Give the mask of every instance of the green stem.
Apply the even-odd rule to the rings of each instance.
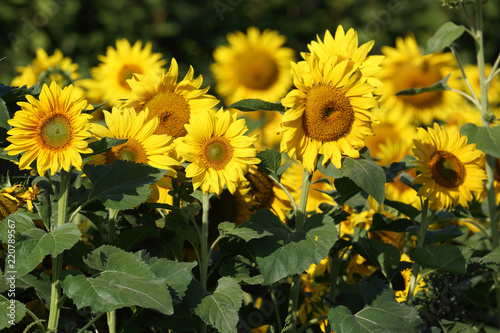
[[[114,310],[112,311],[107,312],[107,321],[109,332],[110,333],[116,333],[116,311]]]
[[[34,321],[34,323],[36,323],[42,332],[47,332],[42,324],[43,320],[39,319],[34,313],[27,308],[26,307],[26,312]]]
[[[295,216],[298,209],[294,199],[290,193],[282,183],[278,180],[271,176],[269,176],[285,193],[288,197],[292,205],[294,214]]]
[[[476,1],[476,22],[477,26],[475,31],[476,33],[475,39],[476,45],[476,52],[477,64],[478,68],[481,91],[480,97],[481,107],[480,109],[483,120],[483,126],[490,125],[483,119],[488,110],[488,91],[486,74],[485,69],[484,48],[483,35],[482,12],[482,1]]]
[[[84,333],[87,329],[89,327],[95,323],[98,319],[104,315],[104,312],[97,314],[96,316],[83,327],[81,329],[76,332],[78,333]]]
[[[320,322],[321,321],[326,320],[328,319],[328,315],[324,315],[319,317],[318,317],[311,320],[306,323],[300,327],[297,331],[297,333],[300,333],[304,331],[311,326]]]
[[[61,296],[60,274],[62,270],[63,257],[62,253],[57,256],[52,258],[52,272],[51,295],[50,309],[49,310],[48,330],[51,331],[57,332],[57,328],[60,314],[60,309],[62,305]],[[68,173],[61,169],[60,176],[60,185],[58,203],[58,214],[57,223],[55,226],[51,226],[51,231],[52,231],[66,223],[68,191],[71,173]]]
[[[338,252],[335,252],[334,255],[329,255],[330,263],[330,298],[331,304],[332,306],[336,297],[338,276],[341,260],[341,259]]]
[[[116,234],[116,221],[120,210],[110,208],[109,211],[109,220],[108,239],[109,243],[111,243],[115,240]]]
[[[273,287],[271,286],[269,286],[271,298],[274,305],[274,309],[276,316],[277,326],[278,332],[282,332],[281,318],[280,317],[279,310]]]
[[[202,211],[203,209],[202,216],[202,226],[200,244],[201,242],[201,268],[200,277],[202,286],[206,290],[207,286],[208,270],[208,265],[209,261],[208,254],[208,242],[209,220],[209,196],[208,192],[203,194]]]
[[[425,237],[428,227],[429,221],[427,217],[428,213],[428,200],[426,199],[422,205],[422,216],[420,226],[420,230],[417,241],[416,248],[421,248],[424,243]],[[420,270],[420,265],[416,262],[414,262],[407,299],[406,301],[408,305],[412,305],[415,290],[417,285],[417,280]]]
[[[306,169],[304,169],[303,174],[303,179],[300,198],[299,205],[295,214],[296,230],[300,230],[304,223],[306,215],[306,211],[308,194],[311,181],[313,175]],[[288,314],[293,317],[291,321],[294,325],[292,327],[292,333],[296,332],[297,314],[299,294],[300,294],[300,273],[292,277],[292,283],[290,291],[290,297],[289,301]]]

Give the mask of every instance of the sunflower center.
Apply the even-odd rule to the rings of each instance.
[[[429,63],[423,62],[425,63],[418,67],[406,67],[402,68],[394,79],[396,91],[412,88],[419,88],[428,87],[443,79],[439,69],[428,64]],[[432,107],[441,103],[443,96],[443,91],[436,91],[434,92],[428,92],[416,95],[399,95],[398,97],[404,102],[418,108]]]
[[[258,171],[254,173],[248,173],[244,176],[250,183],[251,190],[254,195],[256,200],[258,204],[258,209],[265,209],[270,208],[275,197],[273,189],[273,182],[265,173]]]
[[[64,115],[58,114],[46,120],[42,125],[40,131],[40,137],[43,144],[48,148],[56,150],[61,149],[67,147],[71,143],[73,135],[71,125],[68,119]]]
[[[128,141],[124,144],[112,147],[110,151],[106,152],[106,163],[111,163],[118,159],[120,160],[131,161],[137,163],[147,164],[148,160],[146,152],[142,145],[137,140],[132,138],[128,138]]]
[[[121,86],[128,90],[131,90],[130,86],[128,85],[127,80],[133,78],[133,74],[135,73],[139,74],[143,74],[143,73],[140,67],[132,64],[133,65],[127,65],[123,66],[119,72],[118,77],[119,82]]]
[[[307,95],[304,113],[302,117],[302,126],[306,135],[315,140],[323,142],[329,142],[337,140],[350,133],[355,118],[354,111],[349,100],[342,91],[332,86],[319,84],[313,87]]]
[[[221,170],[225,168],[227,164],[232,160],[233,154],[234,149],[227,138],[223,137],[213,137],[206,141],[203,146],[201,150],[202,153],[201,158],[207,167],[212,168],[216,170]]]
[[[15,201],[5,196],[0,194],[0,222],[5,218],[11,214],[17,211],[20,205]]]
[[[155,131],[155,134],[167,134],[175,138],[185,136],[187,132],[184,126],[185,124],[189,123],[190,115],[190,107],[184,96],[171,92],[164,92],[156,95],[146,103],[145,102],[144,108],[149,108],[151,118],[157,116],[160,118],[160,123]]]
[[[274,59],[269,55],[262,52],[253,51],[240,55],[235,67],[236,71],[236,76],[240,83],[250,89],[261,90],[267,90],[276,82],[279,72],[278,67]]]
[[[64,87],[69,85],[73,83],[71,76],[71,73],[67,70],[63,70],[58,66],[56,67],[51,67],[41,72],[38,76],[38,81],[43,85],[44,83],[48,85],[53,81],[57,83],[60,87]]]
[[[466,172],[465,167],[461,161],[457,157],[451,153],[446,151],[437,151],[431,156],[430,166],[433,178],[437,184],[443,187],[448,188],[454,188],[464,183]]]

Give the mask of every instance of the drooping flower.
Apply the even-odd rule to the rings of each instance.
[[[132,161],[138,163],[148,164],[156,168],[168,170],[166,176],[175,176],[176,174],[174,167],[181,165],[178,161],[170,156],[174,149],[172,137],[166,134],[160,135],[153,134],[160,121],[157,117],[148,120],[150,110],[146,109],[138,113],[132,108],[127,108],[119,109],[114,107],[111,112],[107,111],[103,111],[107,127],[99,124],[92,124],[91,131],[98,139],[106,137],[121,139],[127,139],[127,142],[113,147],[108,151],[104,153],[92,156],[92,159],[95,164],[102,164],[111,163],[118,159],[123,160]]]
[[[108,101],[108,105],[112,106],[116,106],[120,99],[127,99],[133,96],[133,92],[127,81],[132,78],[134,74],[139,74],[147,76],[156,76],[161,74],[162,68],[166,63],[161,53],[152,53],[152,43],[146,43],[142,49],[142,41],[136,41],[132,47],[127,39],[120,39],[116,41],[116,49],[108,45],[106,56],[100,54],[98,58],[100,62],[97,67],[91,69],[92,79],[84,80],[83,84],[93,100]]]
[[[283,47],[286,39],[276,31],[267,29],[261,32],[256,27],[248,27],[246,35],[242,32],[231,33],[227,35],[228,45],[218,47],[214,52],[215,63],[210,68],[216,81],[216,92],[225,99],[227,105],[243,99],[254,98],[272,102],[276,102],[285,95],[291,85],[290,62],[294,60],[294,53],[291,48]]]
[[[203,79],[201,75],[193,79],[194,70],[191,66],[186,75],[182,81],[177,82],[178,74],[178,66],[176,61],[173,57],[171,63],[168,73],[159,75],[155,77],[136,74],[134,79],[127,80],[133,93],[129,100],[124,102],[124,106],[129,107],[134,107],[137,112],[149,107],[149,118],[158,117],[160,122],[154,134],[167,134],[175,138],[186,135],[186,130],[184,125],[189,123],[191,118],[204,110],[212,108],[217,105],[219,101],[214,97],[206,93],[210,87],[200,89]]]
[[[77,169],[81,170],[83,154],[92,152],[86,140],[91,137],[89,120],[91,116],[81,112],[89,107],[86,100],[76,96],[72,85],[63,89],[55,82],[51,82],[50,87],[44,84],[38,100],[30,95],[25,96],[28,102],[18,102],[22,110],[16,112],[13,119],[7,121],[13,128],[6,133],[10,136],[6,139],[12,144],[5,148],[9,155],[23,154],[19,161],[19,169],[29,169],[32,162],[36,160],[36,169],[42,177],[49,168],[52,176],[61,168],[68,171],[72,165]]]
[[[16,212],[19,208],[27,204],[29,210],[33,212],[33,201],[37,196],[39,191],[36,185],[32,187],[27,187],[20,184],[17,184],[13,186],[9,186],[0,190],[0,222],[9,215]]]
[[[418,140],[414,140],[413,154],[417,157],[417,172],[421,173],[415,178],[414,183],[424,185],[419,189],[418,194],[429,201],[429,207],[434,210],[444,209],[448,210],[460,204],[464,207],[468,207],[468,203],[473,199],[472,192],[480,192],[483,188],[483,181],[486,177],[485,171],[480,167],[481,151],[476,149],[476,144],[467,144],[467,137],[460,134],[456,128],[444,128],[435,123],[433,128],[424,129],[418,128]]]
[[[282,103],[288,108],[283,117],[281,125],[283,134],[281,145],[281,150],[297,157],[310,172],[314,172],[319,154],[324,154],[323,165],[330,161],[339,169],[341,166],[341,160],[343,156],[358,158],[360,149],[364,147],[364,138],[368,135],[373,135],[371,123],[377,120],[368,110],[379,105],[372,92],[376,89],[364,79],[359,71],[348,71],[349,59],[339,61],[338,57],[332,57],[321,67],[318,58],[314,53],[302,64],[292,64],[292,70],[296,89],[287,94]]]
[[[221,108],[218,112],[211,110],[199,113],[197,117],[193,118],[190,124],[185,125],[188,135],[176,139],[177,151],[186,161],[190,162],[186,169],[186,176],[192,178],[194,189],[200,188],[205,193],[220,194],[226,185],[231,194],[236,191],[238,185],[245,181],[245,175],[251,164],[257,164],[261,161],[256,158],[257,152],[254,144],[258,138],[245,136],[247,129],[244,118],[237,120],[237,114],[229,111],[225,111]]]

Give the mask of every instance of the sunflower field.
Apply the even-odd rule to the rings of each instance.
[[[278,333],[353,332],[491,333],[500,331],[500,41],[500,3],[492,0],[289,1],[281,0],[140,1],[8,0],[0,2],[3,38],[0,45],[0,331],[29,333],[166,332]]]

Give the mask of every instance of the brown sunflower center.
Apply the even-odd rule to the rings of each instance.
[[[302,125],[306,136],[315,140],[323,142],[329,142],[338,140],[349,133],[351,129],[355,119],[354,111],[349,100],[342,91],[330,85],[324,85],[320,84],[313,87],[307,95],[304,113],[302,117]]]
[[[71,144],[73,136],[72,128],[69,120],[63,114],[57,114],[44,121],[40,129],[40,138],[44,146],[50,149],[55,150],[65,149],[64,148]]]
[[[425,63],[418,67],[411,66],[403,67],[399,72],[394,79],[396,91],[399,91],[411,88],[419,88],[428,87],[443,79],[442,75],[440,73],[440,69],[428,64],[426,61]],[[400,95],[398,96],[403,102],[415,106],[413,107],[421,108],[432,107],[441,103],[443,98],[443,91],[436,91],[434,92],[428,92],[416,95]]]
[[[128,138],[128,141],[124,144],[113,147],[110,151],[106,152],[106,163],[111,163],[118,159],[120,160],[131,161],[136,163],[140,163],[147,164],[148,160],[146,152],[142,145],[137,140],[132,138]]]
[[[17,211],[20,205],[15,201],[5,196],[0,194],[0,222],[5,218],[11,214]]]
[[[167,134],[175,138],[185,136],[187,132],[184,126],[185,124],[189,123],[190,115],[190,106],[184,97],[173,92],[164,92],[156,95],[146,103],[145,102],[144,108],[149,108],[151,118],[157,116],[160,118],[160,123],[155,131],[155,134]]]
[[[463,184],[465,179],[466,173],[465,167],[461,161],[457,157],[451,153],[446,151],[437,151],[431,156],[430,166],[433,178],[437,184],[443,187],[448,188],[454,188]]]
[[[132,64],[128,64],[130,65],[124,65],[119,72],[118,77],[119,82],[121,86],[128,90],[131,90],[130,86],[128,85],[127,80],[133,78],[133,74],[135,73],[139,74],[143,74],[142,70],[139,66]]]
[[[278,67],[274,59],[269,55],[262,52],[255,51],[246,53],[240,56],[235,66],[237,78],[239,82],[248,88],[258,90],[267,90],[276,82],[279,72]]]
[[[250,182],[251,190],[255,197],[255,199],[258,204],[258,209],[266,209],[270,208],[275,197],[273,189],[273,181],[264,173],[260,171],[256,171],[255,173],[248,172],[244,177]]]
[[[233,154],[234,149],[227,138],[223,137],[213,137],[206,141],[203,145],[201,151],[201,158],[207,167],[212,168],[216,170],[221,170],[225,168],[227,164],[232,160]]]

